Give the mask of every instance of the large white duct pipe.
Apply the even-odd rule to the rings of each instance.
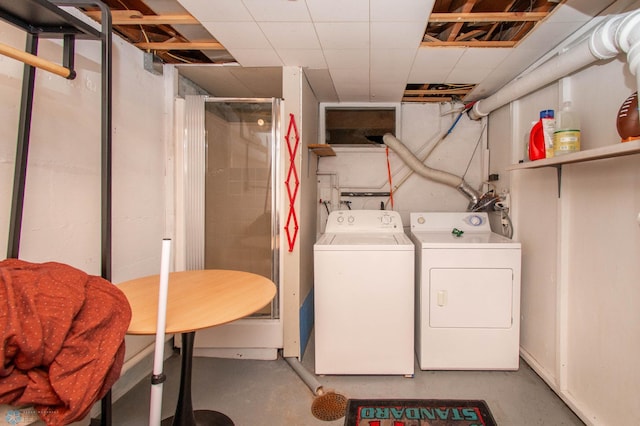
[[[475,103],[473,107],[469,112],[469,117],[476,120],[487,115],[498,108],[584,67],[596,61],[613,58],[620,52],[625,52],[630,69],[637,79],[637,88],[640,88],[640,9],[623,14],[614,15],[607,19],[594,30],[588,38],[566,52],[551,59],[530,73],[508,84],[494,94]]]
[[[397,154],[405,163],[408,167],[418,174],[428,179],[453,187],[457,189],[470,200],[471,205],[477,205],[480,199],[480,194],[466,183],[462,178],[447,172],[442,171],[430,168],[417,158],[404,144],[391,134],[388,133],[383,136],[383,142]]]

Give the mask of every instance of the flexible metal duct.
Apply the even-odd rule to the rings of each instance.
[[[627,62],[632,73],[636,76],[638,89],[640,89],[640,9],[623,14],[615,15],[608,18],[593,31],[589,37],[566,52],[551,59],[530,73],[508,84],[494,94],[475,103],[469,114],[470,118],[476,120],[487,115],[498,108],[529,93],[599,60],[610,59],[622,52],[626,53]]]
[[[457,189],[470,200],[472,206],[477,205],[480,199],[480,194],[466,183],[462,178],[447,172],[442,171],[428,167],[419,159],[399,140],[391,134],[388,133],[383,136],[383,143],[390,148],[406,163],[408,167],[416,173],[428,179],[451,186]]]

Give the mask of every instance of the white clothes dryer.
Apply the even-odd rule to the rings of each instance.
[[[430,213],[410,213],[411,237],[416,246],[416,352],[421,370],[518,370],[519,364],[521,244],[491,231],[487,213],[429,212]]]
[[[316,374],[380,374],[413,376],[415,360],[414,341],[414,276],[415,248],[410,238],[404,232],[400,215],[396,211],[373,210],[346,210],[330,212],[324,235],[319,238],[314,247],[315,366]]]

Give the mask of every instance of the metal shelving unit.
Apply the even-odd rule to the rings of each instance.
[[[23,75],[22,90],[11,211],[7,257],[19,258],[20,240],[27,168],[34,93],[36,68],[42,68],[69,79],[75,78],[74,63],[75,39],[100,41],[102,46],[101,77],[101,224],[101,276],[111,282],[111,212],[112,208],[111,191],[112,123],[112,35],[111,14],[109,8],[99,0],[0,0],[0,19],[5,21],[25,31],[27,35],[25,52],[14,52],[15,49],[2,45],[2,52],[25,63]],[[63,40],[63,52],[62,65],[58,65],[37,57],[38,42],[39,38]],[[101,30],[97,29],[70,14],[61,8],[66,6],[73,7],[99,7],[101,15]],[[111,425],[111,396],[110,392],[102,399],[102,413],[100,425]]]

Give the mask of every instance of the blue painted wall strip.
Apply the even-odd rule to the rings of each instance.
[[[300,354],[303,355],[309,340],[311,332],[313,328],[314,322],[314,293],[313,288],[308,294],[303,303],[300,309],[300,338],[301,350]]]

